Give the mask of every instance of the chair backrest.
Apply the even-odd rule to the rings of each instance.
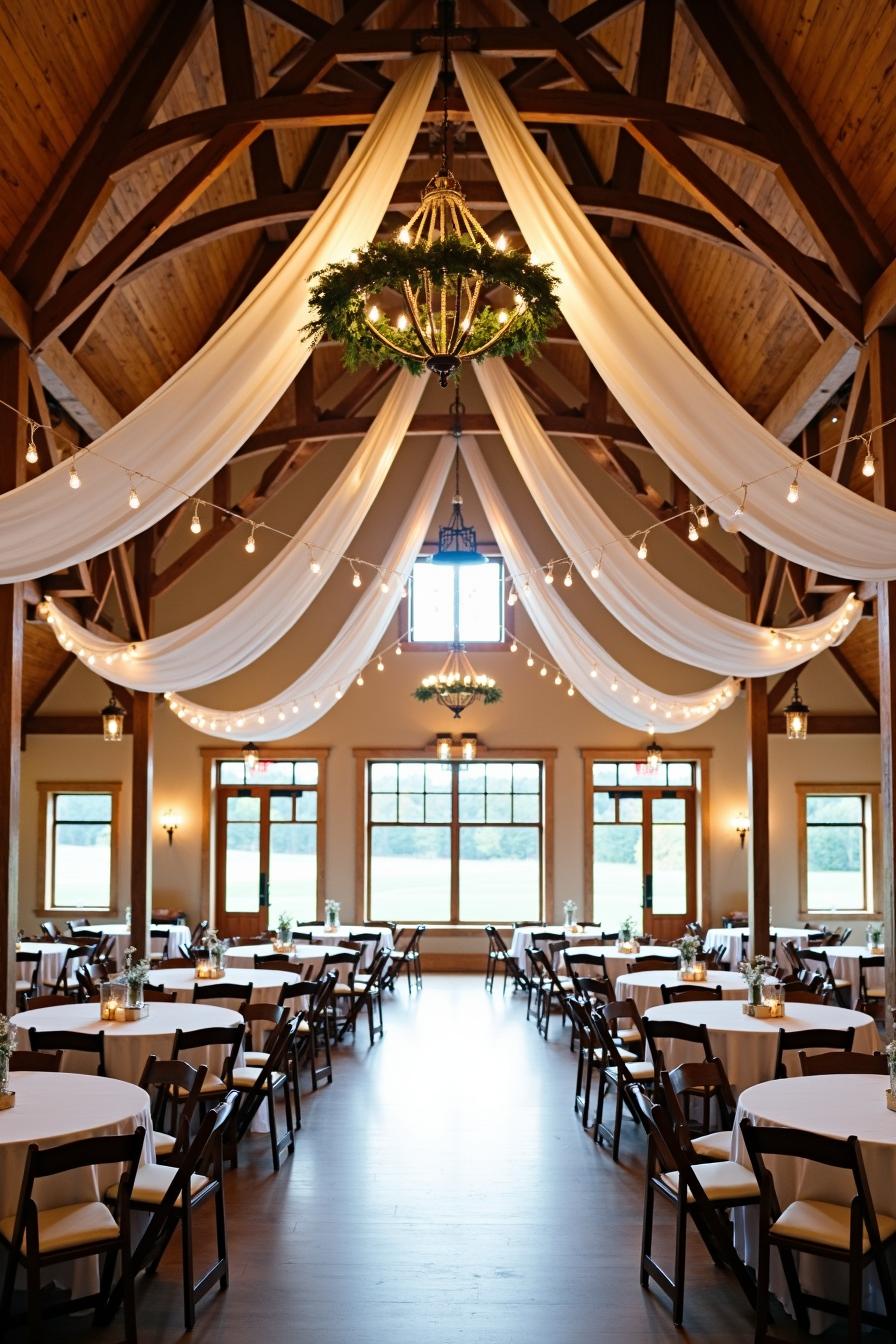
[[[798,1031],[788,1031],[784,1028],[779,1029],[776,1053],[774,1078],[784,1078],[788,1076],[784,1057],[786,1053],[821,1049],[851,1051],[855,1032],[853,1026],[845,1029],[809,1029]]]
[[[680,957],[667,955],[651,955],[644,957],[640,957],[628,963],[627,968],[629,974],[651,971],[666,971],[671,975],[680,966]]]
[[[599,1002],[608,1003],[615,1001],[615,992],[611,980],[607,977],[587,977],[577,976],[575,980],[576,993],[580,999],[585,999],[594,1005]]]
[[[579,986],[581,978],[602,979],[610,979],[604,954],[595,953],[584,953],[578,954],[573,950],[564,950],[564,960],[567,972],[576,987],[576,992],[579,993]]]
[[[52,920],[45,920],[40,922],[40,928],[46,937],[54,941],[59,941],[61,937],[61,932],[56,923]]]
[[[327,952],[321,963],[321,974],[326,974],[332,968],[343,966],[347,968],[346,974],[348,983],[353,985],[354,975],[359,965],[361,954],[356,951],[338,951],[336,952]]]
[[[53,993],[44,995],[31,995],[26,999],[26,1011],[34,1011],[46,1008],[62,1006],[69,1006],[76,1001],[75,996],[71,994]]]
[[[352,930],[349,935],[350,939],[354,943],[370,947],[375,951],[378,947],[382,938],[382,932],[374,932],[356,931]]]
[[[267,970],[279,971],[291,974],[295,973],[297,963],[292,961],[288,955],[281,953],[271,953],[269,954],[254,954],[253,961],[255,969],[263,968]]]
[[[586,998],[582,999],[571,996],[567,999],[567,1009],[572,1019],[574,1028],[579,1040],[579,1048],[583,1051],[597,1051],[600,1047],[600,1039],[592,1017],[590,1001]]]
[[[311,943],[314,936],[310,929],[308,930],[292,930],[291,939],[294,943],[297,942]]]
[[[30,1047],[33,1051],[46,1050],[76,1051],[80,1053],[96,1055],[97,1059],[97,1076],[106,1076],[105,1055],[105,1034],[102,1030],[96,1033],[59,1030],[42,1030],[32,1026],[28,1029]]]
[[[190,940],[190,944],[200,944],[203,937],[208,930],[209,926],[209,919],[201,919],[192,930]]]
[[[798,984],[797,985],[785,984],[784,989],[785,1001],[794,1003],[825,1004],[830,1000],[830,989],[821,982],[819,978],[815,977],[818,982],[818,988],[808,988]]]
[[[201,1028],[188,1031],[178,1027],[175,1033],[171,1058],[177,1060],[185,1053],[193,1049],[205,1049],[219,1046],[229,1051],[220,1076],[226,1081],[230,1080],[244,1037],[246,1028],[244,1022],[241,1021],[230,1026]]]
[[[54,1053],[25,1050],[14,1050],[10,1057],[10,1071],[60,1072],[63,1052],[59,1049]]]
[[[202,1089],[208,1070],[205,1064],[194,1066],[182,1059],[160,1060],[152,1053],[147,1059],[138,1085],[151,1096],[151,1115],[154,1129],[160,1131],[164,1129],[166,1111],[175,1092],[180,1109],[175,1151],[180,1152],[187,1146],[192,1118],[200,1099]]]
[[[887,1075],[889,1071],[887,1056],[881,1052],[866,1054],[850,1051],[835,1050],[827,1053],[810,1055],[800,1050],[799,1061],[802,1075],[806,1076],[859,1074],[866,1075]]]
[[[250,1049],[259,1049],[267,1047],[256,1046],[253,1029],[254,1024],[258,1023],[269,1028],[274,1027],[289,1015],[285,1006],[266,1003],[243,1004],[240,1011],[246,1023],[247,1029],[247,1044]]]
[[[489,949],[490,953],[502,953],[507,954],[509,950],[506,943],[498,929],[493,925],[485,925],[485,931],[489,940]]]
[[[252,983],[245,984],[229,983],[224,980],[211,980],[206,983],[201,983],[197,980],[193,987],[193,1003],[209,1001],[216,1002],[220,1000],[234,1001],[241,1004],[250,1002],[253,989]]]
[[[99,991],[98,986],[106,981],[107,977],[103,967],[97,964],[91,965],[84,964],[76,968],[76,979],[82,999],[86,1001],[98,995]]]
[[[671,1040],[699,1045],[703,1050],[706,1061],[714,1058],[706,1025],[667,1019],[652,1020],[649,1016],[643,1020],[647,1043],[653,1061],[657,1080],[662,1070],[666,1067],[661,1042]]]
[[[609,1063],[616,1071],[619,1087],[632,1080],[627,1065],[614,1038],[615,1019],[608,1015],[608,1010],[614,1010],[627,1001],[619,1001],[609,1005],[597,1005],[591,1015],[592,1022],[599,1039],[601,1048],[607,1057]],[[633,1001],[629,1001],[634,1006]]]
[[[278,999],[278,1006],[284,1006],[289,1007],[291,1011],[297,1011],[304,1007],[304,1003],[299,1003],[298,1000],[306,1000],[310,1002],[319,994],[321,986],[324,982],[320,980],[301,980],[295,983],[284,983],[281,987]]]
[[[145,984],[143,991],[144,1002],[149,1003],[172,1003],[177,1002],[177,995],[175,991],[170,991],[166,990],[161,986],[154,986],[150,984]]]
[[[85,918],[77,918],[66,921],[69,931],[73,934],[78,930],[89,928],[89,921]]]
[[[644,1022],[634,1000],[630,999],[614,1000],[605,1004],[598,1004],[595,1009],[596,1014],[611,1036],[617,1036],[620,1029],[620,1023],[627,1022],[638,1031],[642,1051],[646,1050],[646,1038]],[[626,1048],[635,1051],[635,1046],[628,1042]]]
[[[661,985],[661,993],[662,999],[665,1004],[706,1000],[720,1000],[722,996],[722,986],[719,984],[712,986],[694,983],[671,986]]]
[[[866,973],[871,970],[883,970],[885,963],[885,956],[881,955],[859,956],[859,997],[865,1000],[868,996],[868,984],[866,978]]]
[[[540,982],[546,978],[550,979],[550,970],[546,953],[537,947],[530,946],[525,949],[526,959],[530,969],[530,977]]]
[[[153,969],[155,971],[174,969],[195,969],[195,963],[193,959],[189,957],[176,957],[172,958],[164,958],[154,964]]]
[[[41,951],[31,952],[21,950],[16,952],[15,957],[16,962],[23,967],[29,965],[31,966],[30,983],[26,992],[32,994],[36,993],[38,986],[43,955]]]
[[[529,935],[531,943],[534,947],[541,949],[542,946],[556,940],[558,936],[556,932],[542,931]]]
[[[670,1109],[677,1120],[687,1127],[688,1122],[685,1108],[681,1104],[680,1098],[685,1095],[704,1095],[716,1099],[719,1105],[721,1126],[725,1129],[732,1123],[736,1108],[735,1098],[722,1061],[717,1056],[706,1060],[685,1063],[670,1071],[662,1070],[660,1076],[660,1084]]]

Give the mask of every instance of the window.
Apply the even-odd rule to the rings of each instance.
[[[447,763],[418,759],[363,760],[366,798],[366,905],[370,918],[411,922],[475,924],[539,918],[544,908],[546,884],[545,816],[548,779],[553,759],[511,759]]]
[[[504,565],[500,557],[490,557],[488,563],[468,565],[435,565],[422,556],[414,565],[409,588],[407,625],[409,642],[429,645],[462,643],[469,646],[503,644],[505,638],[504,601]]]
[[[118,810],[119,782],[107,783],[39,784],[39,889],[45,908],[73,910],[111,909],[116,894]]]
[[[800,881],[801,913],[855,912],[868,914],[875,909],[874,874],[875,817],[878,801],[878,786],[807,784],[797,786],[799,817]]]

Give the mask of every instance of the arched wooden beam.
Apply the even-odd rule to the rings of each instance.
[[[234,122],[257,122],[265,129],[325,126],[365,126],[372,120],[382,101],[377,95],[318,93],[272,96],[204,109],[169,120],[131,138],[109,166],[112,178],[118,181],[160,156],[202,142]],[[604,92],[552,90],[520,93],[513,101],[524,122],[620,126],[658,122],[687,139],[724,149],[772,169],[776,164],[774,148],[763,135],[743,123],[698,109],[614,91]],[[455,121],[469,121],[470,113],[459,97],[449,99],[449,117]],[[423,118],[437,123],[442,117],[441,99],[433,99]]]
[[[307,220],[327,194],[322,191],[300,191],[233,203],[192,217],[174,226],[117,281],[118,285],[127,284],[143,275],[157,263],[232,234],[280,223]],[[759,262],[763,260],[748,251],[708,213],[675,201],[607,188],[571,185],[570,191],[586,215],[617,218],[656,225],[730,249],[747,259]],[[467,194],[468,203],[473,210],[507,210],[507,203],[498,185],[473,181]],[[419,205],[422,183],[410,183],[399,186],[389,209],[409,213]]]

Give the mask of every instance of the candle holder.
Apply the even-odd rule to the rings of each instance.
[[[680,970],[679,975],[680,980],[684,982],[705,982],[707,979],[707,970],[705,962],[695,962],[688,965],[683,965]]]
[[[635,940],[618,940],[616,944],[616,951],[628,954],[637,954],[640,950],[640,944]]]
[[[99,983],[100,999],[100,1020],[111,1022],[124,1020],[123,1011],[126,1001],[126,985],[121,981],[112,981]],[[118,1016],[121,1010],[122,1015]]]
[[[887,1108],[891,1111],[896,1112],[896,1095],[892,1088],[887,1088],[885,1094]]]
[[[784,991],[778,983],[767,983],[762,986],[760,999],[756,1002],[747,1002],[742,1005],[742,1009],[745,1014],[755,1018],[772,1019],[784,1017]]]
[[[197,962],[196,969],[196,979],[201,980],[207,980],[222,979],[226,973],[221,966],[212,963],[210,959]]]
[[[285,955],[291,955],[293,948],[292,940],[282,940],[275,938],[272,942],[272,946],[275,952]]]
[[[13,1109],[15,1105],[16,1095],[14,1091],[0,1091],[0,1111]]]

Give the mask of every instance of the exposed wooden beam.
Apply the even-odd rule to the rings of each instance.
[[[666,99],[670,70],[675,12],[675,0],[644,0],[642,15],[641,36],[634,90],[639,97]],[[613,185],[623,191],[638,191],[640,187],[644,154],[643,144],[624,132],[620,132],[617,139],[615,157],[610,179]],[[611,229],[612,237],[630,237],[632,232],[632,221],[614,219]]]
[[[851,662],[847,654],[841,646],[833,646],[829,649],[834,658],[875,713],[880,714],[880,703],[877,696]]]
[[[861,348],[850,338],[838,331],[833,331],[812,355],[775,406],[764,419],[765,427],[785,444],[789,445],[839,390],[858,367]]]
[[[39,735],[76,735],[94,737],[101,731],[99,715],[38,715],[25,718],[22,727],[24,736]],[[126,714],[123,730],[124,735],[130,735],[133,731],[133,724],[130,716]]]

